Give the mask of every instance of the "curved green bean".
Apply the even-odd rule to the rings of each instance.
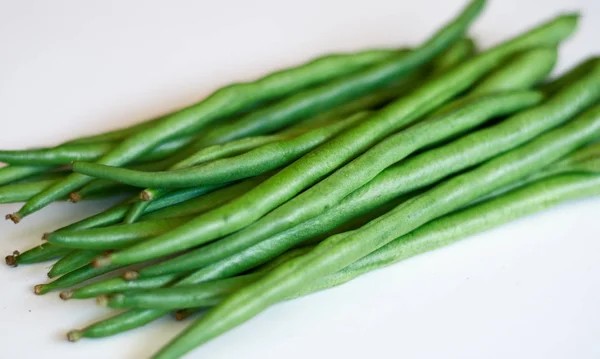
[[[299,136],[265,145],[235,157],[221,159],[202,165],[178,170],[162,172],[147,172],[135,171],[123,168],[107,166],[93,163],[77,162],[73,163],[73,171],[99,178],[108,179],[140,187],[178,188],[229,182],[255,176],[284,166],[296,160],[343,131],[353,127],[368,117],[371,113],[363,112],[336,123],[309,131]]]
[[[475,0],[464,13],[417,49],[405,55],[394,58],[357,73],[287,98],[268,110],[272,117],[267,119],[266,114],[260,110],[249,114],[249,119],[263,130],[276,123],[282,121],[287,123],[310,116],[324,110],[354,99],[375,89],[384,87],[393,81],[428,61],[462,36],[483,7],[483,0]],[[298,78],[287,73],[283,76],[273,75],[255,83],[238,85],[219,91],[201,103],[170,116],[159,124],[137,134],[125,140],[116,148],[98,160],[99,164],[122,165],[134,160],[149,149],[171,138],[193,132],[223,116],[229,115],[259,101],[267,99],[274,94],[281,96],[288,87],[296,89],[298,85],[315,77],[317,72],[313,69]],[[31,199],[16,213],[9,216],[14,222],[19,222],[21,218],[42,208],[53,201],[81,187],[91,180],[88,176],[75,173]]]
[[[596,56],[585,60],[573,67],[567,72],[556,78],[549,81],[541,86],[540,87],[540,91],[544,92],[547,95],[551,95],[558,91],[565,86],[571,83],[580,79],[593,69],[597,67],[600,63],[600,57]]]
[[[91,250],[111,250],[123,248],[139,242],[143,239],[162,234],[187,222],[194,217],[176,217],[172,218],[160,219],[124,225],[119,225],[102,228],[98,228],[70,230],[64,230],[48,234],[46,238],[48,242],[62,247]],[[93,255],[92,260],[98,255]]]

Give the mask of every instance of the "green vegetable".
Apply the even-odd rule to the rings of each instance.
[[[600,134],[600,105],[564,126],[543,135],[529,143],[496,158],[475,169],[453,178],[402,204],[392,211],[347,235],[341,234],[328,238],[309,253],[280,266],[258,281],[237,291],[208,313],[159,352],[154,358],[177,358],[209,340],[251,318],[271,305],[292,295],[316,280],[340,270],[403,235],[426,223],[501,187],[528,175],[597,138]]]

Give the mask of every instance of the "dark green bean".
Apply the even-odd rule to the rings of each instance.
[[[11,184],[0,187],[0,203],[10,203],[21,202],[26,201],[34,195],[40,192],[52,184],[57,180],[55,179],[50,179],[48,180],[42,180],[34,182],[22,183]]]
[[[338,271],[405,234],[430,221],[446,214],[486,194],[531,174],[600,136],[600,105],[559,129],[548,132],[529,143],[496,158],[475,169],[453,178],[402,204],[387,214],[348,234],[341,234],[328,238],[307,254],[278,267],[259,280],[237,291],[204,316],[158,353],[155,357],[162,359],[179,357],[198,346],[255,316],[272,305],[296,293],[320,278]]]
[[[396,57],[357,73],[312,89],[290,97],[269,108],[267,114],[259,110],[248,115],[251,121],[263,131],[280,122],[290,123],[357,98],[378,88],[382,88],[428,61],[462,36],[483,7],[483,0],[475,0],[463,14],[417,49],[405,55]],[[160,123],[125,140],[116,148],[97,161],[101,164],[112,165],[123,165],[134,160],[149,149],[169,139],[196,131],[219,118],[232,114],[252,104],[268,98],[274,94],[280,97],[287,87],[297,88],[299,83],[309,81],[317,75],[314,69],[302,77],[274,75],[256,83],[230,87],[216,93],[201,103],[172,115]],[[88,176],[75,173],[33,198],[16,213],[8,217],[17,223],[21,218],[38,210],[55,200],[81,187],[91,180]],[[267,119],[268,113],[273,117]],[[270,89],[269,83],[273,84]]]

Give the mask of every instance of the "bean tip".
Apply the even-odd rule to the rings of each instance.
[[[37,295],[41,295],[45,293],[46,291],[45,285],[41,284],[34,286],[34,293]]]
[[[74,203],[81,201],[81,194],[78,192],[73,192],[69,194],[69,200]]]
[[[59,294],[59,297],[63,300],[65,301],[70,299],[72,297],[73,293],[72,291],[68,290],[69,291],[64,291]]]
[[[145,190],[141,192],[140,193],[140,200],[145,201],[149,201],[153,199],[151,192]]]
[[[109,297],[105,295],[101,295],[101,296],[96,297],[96,304],[100,306],[107,307],[109,303]]]
[[[44,241],[47,241],[51,234],[51,232],[46,232],[44,233],[43,234],[41,239]]]
[[[178,311],[176,312],[175,312],[174,316],[177,321],[181,321],[186,319],[189,315],[187,312],[183,311]]]
[[[83,332],[80,330],[72,330],[67,333],[67,337],[68,341],[72,342],[76,342],[80,340],[83,336]]]
[[[6,220],[10,220],[14,222],[12,223],[18,224],[21,220],[21,216],[18,214],[20,213],[14,212],[16,213],[8,214],[5,217]]]
[[[17,256],[13,254],[11,255],[9,255],[5,257],[6,264],[9,266],[13,267],[17,267],[18,263],[17,262]]]
[[[129,270],[123,274],[123,278],[127,281],[131,281],[135,280],[139,278],[139,274],[137,271]]]
[[[108,254],[101,257],[96,258],[93,262],[93,266],[96,268],[100,268],[105,267],[111,264],[111,261],[110,254]]]

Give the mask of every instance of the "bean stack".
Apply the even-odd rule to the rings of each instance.
[[[202,101],[179,111],[122,129],[73,140],[51,148],[0,151],[0,199],[0,203],[26,202],[20,210],[5,217],[17,223],[57,200],[79,201],[114,196],[122,200],[107,210],[44,234],[41,245],[7,255],[6,262],[11,267],[53,260],[48,282],[34,287],[35,294],[57,291],[63,300],[96,298],[98,303],[119,310],[119,314],[66,334],[70,341],[111,336],[146,324],[173,313],[178,320],[202,313],[195,322],[153,357],[163,359],[179,358],[200,345],[241,324],[279,302],[336,286],[366,273],[569,200],[600,195],[600,58],[589,58],[557,78],[547,80],[557,61],[557,48],[574,33],[579,15],[565,13],[491,48],[481,51],[466,34],[486,3],[474,0],[455,18],[415,48],[370,49],[354,53],[326,55],[294,68],[284,69],[249,83],[237,83],[221,88]]]

